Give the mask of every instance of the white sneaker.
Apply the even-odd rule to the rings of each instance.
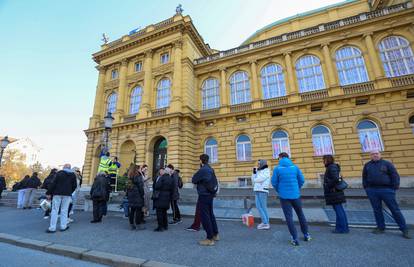
[[[47,219],[49,219],[49,216],[44,216],[45,221]]]
[[[257,226],[257,229],[261,230],[264,225],[265,224],[261,223]]]
[[[71,211],[70,211],[69,215],[73,215],[74,214],[73,210]]]
[[[70,223],[74,222],[74,219],[68,218],[68,223]]]
[[[270,229],[270,225],[268,224],[263,224],[262,228],[260,229],[263,230],[269,230]]]

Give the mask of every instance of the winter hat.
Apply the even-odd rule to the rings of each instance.
[[[259,162],[259,169],[263,168],[266,164],[267,166],[267,161],[262,159],[260,159]]]

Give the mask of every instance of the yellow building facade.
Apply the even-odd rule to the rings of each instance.
[[[320,186],[320,174],[324,172],[321,155],[332,153],[341,165],[343,176],[360,184],[363,164],[369,160],[369,150],[381,150],[384,158],[393,161],[402,177],[402,185],[414,186],[414,45],[414,12],[413,1],[383,1],[350,0],[278,21],[258,31],[247,39],[241,46],[225,51],[213,50],[201,37],[189,16],[182,15],[179,9],[173,17],[103,45],[101,50],[93,55],[99,72],[93,113],[87,131],[87,144],[83,175],[91,183],[96,173],[103,134],[103,117],[110,111],[115,119],[110,137],[112,154],[119,157],[122,165],[121,174],[134,159],[137,164],[148,164],[152,173],[167,161],[180,169],[185,181],[189,181],[199,165],[198,156],[205,151],[211,156],[213,166],[221,183],[236,185],[245,181],[258,159],[266,159],[272,167],[277,164],[277,154],[282,151],[290,154],[294,162],[303,170],[309,186]]]

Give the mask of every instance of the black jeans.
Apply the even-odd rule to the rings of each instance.
[[[94,198],[93,203],[93,219],[96,221],[98,221],[102,220],[103,212],[103,207],[105,206],[106,202],[105,200],[95,200]]]
[[[181,216],[180,211],[178,205],[178,200],[172,200],[171,203],[171,207],[173,214],[173,221],[179,221],[181,220]]]
[[[162,228],[166,230],[168,229],[168,224],[167,209],[165,209],[157,208],[156,211],[158,226],[158,228]]]
[[[212,195],[208,196],[206,196],[200,195],[198,199],[199,205],[200,205],[200,209],[201,223],[207,234],[207,239],[213,239],[214,235],[218,235],[218,229],[215,216],[213,210],[213,202],[214,198]]]
[[[142,207],[129,207],[129,213],[128,215],[129,221],[131,225],[134,224],[134,218],[135,220],[135,224],[137,225],[142,223],[143,218]]]

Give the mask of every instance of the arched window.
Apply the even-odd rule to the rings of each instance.
[[[361,52],[358,48],[350,46],[346,46],[336,51],[336,64],[338,72],[340,84],[341,86],[352,84],[367,82],[368,81],[368,77],[365,65],[364,59]]]
[[[202,89],[202,106],[203,110],[205,110],[217,108],[220,106],[219,85],[218,79],[212,78],[208,78],[203,82]]]
[[[117,97],[117,92],[116,94],[115,92],[110,95],[109,96],[107,100],[107,112],[114,113],[116,111]]]
[[[296,70],[300,93],[324,89],[325,85],[320,60],[316,56],[310,55],[306,55],[298,59],[296,63]]]
[[[215,163],[218,162],[218,146],[217,141],[213,138],[209,138],[205,143],[205,154],[209,155],[210,161],[211,163]]]
[[[409,120],[410,127],[412,128],[413,134],[414,132],[414,115],[410,117]]]
[[[358,123],[357,127],[359,135],[359,137],[363,152],[378,151],[383,151],[383,146],[379,130],[376,124],[373,122],[369,120],[363,120]]]
[[[281,66],[277,64],[269,64],[262,68],[261,73],[261,79],[263,94],[263,99],[267,99],[284,96],[286,95],[285,81],[283,75],[283,70]]]
[[[244,71],[239,71],[235,73],[230,77],[231,100],[231,105],[233,105],[250,102],[251,100],[249,79],[247,73]]]
[[[385,38],[380,42],[379,47],[381,59],[382,60],[386,76],[389,77],[395,77],[412,74],[414,73],[414,58],[412,50],[409,43],[405,38],[397,36],[391,36]]]
[[[164,108],[169,106],[170,99],[170,95],[171,83],[169,79],[165,78],[161,80],[160,80],[157,87],[157,92],[156,107],[157,109]]]
[[[286,132],[281,130],[279,130],[274,132],[273,131],[272,138],[273,158],[276,159],[277,159],[279,154],[283,152],[286,152],[289,156],[290,154],[290,148],[288,136]]]
[[[136,86],[132,91],[130,99],[130,114],[135,114],[139,112],[139,110],[142,98],[142,87],[140,86]]]
[[[251,149],[251,145],[250,138],[246,135],[241,135],[237,138],[236,142],[237,158],[238,161],[250,161],[252,152]]]
[[[314,152],[315,156],[331,155],[335,154],[334,153],[332,138],[330,131],[327,127],[322,125],[317,125],[319,126],[315,126],[312,130],[312,139],[314,148]]]

